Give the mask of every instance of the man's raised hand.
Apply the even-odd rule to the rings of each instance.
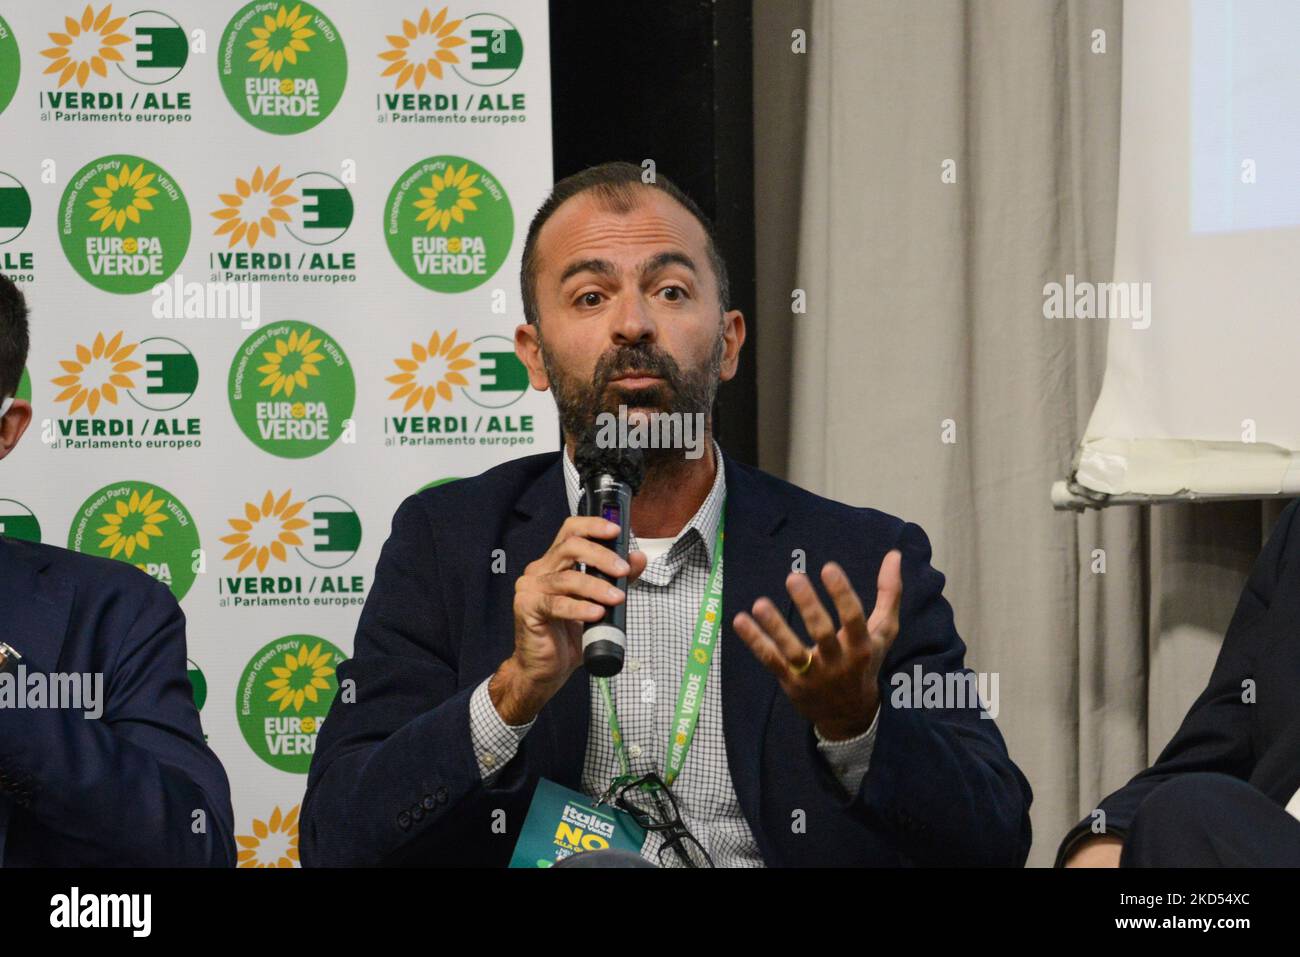
[[[876,602],[869,619],[843,568],[833,561],[823,566],[821,576],[835,606],[840,624],[838,628],[805,575],[792,572],[785,584],[815,645],[804,646],[767,596],[758,598],[751,613],[739,612],[732,621],[737,634],[763,665],[772,672],[799,712],[828,740],[843,740],[864,733],[874,720],[879,704],[878,681],[881,665],[898,633],[902,593],[901,553],[894,549],[885,556],[878,575]]]

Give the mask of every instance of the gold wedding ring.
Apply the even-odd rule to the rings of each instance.
[[[811,667],[813,662],[813,652],[809,650],[805,661],[798,665],[788,665],[791,672],[795,675],[802,675],[808,671]]]

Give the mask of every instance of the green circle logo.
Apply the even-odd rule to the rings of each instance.
[[[200,545],[196,522],[183,504],[163,488],[147,482],[127,481],[105,486],[90,496],[76,512],[68,537],[68,549],[78,552],[127,561],[169,587],[178,601],[188,592],[196,577],[195,564]]]
[[[421,492],[431,488],[439,487],[439,486],[453,482],[462,480],[462,478],[453,476],[437,479],[427,483],[419,488],[416,492]]]
[[[488,171],[474,161],[455,156],[437,156],[420,161],[405,171],[392,188],[384,209],[384,231],[391,255],[403,272],[420,285],[437,292],[456,293],[473,289],[489,279],[500,267],[510,251],[514,230],[514,215],[505,189]]]
[[[6,244],[18,238],[24,232],[30,221],[32,208],[30,195],[23,184],[15,177],[6,172],[0,172],[0,244]]]
[[[0,114],[4,111],[11,102],[19,82],[21,64],[18,44],[8,23],[0,16]]]
[[[41,541],[41,530],[39,522],[34,512],[24,504],[12,499],[0,498],[0,535],[8,538],[38,543]]]
[[[355,400],[355,382],[351,366],[342,349],[319,328],[300,322],[284,322],[262,328],[247,339],[237,353],[231,367],[228,388],[233,416],[245,435],[262,450],[286,458],[302,458],[318,454],[336,441],[353,411]]]
[[[190,682],[196,709],[201,711],[206,703],[208,688],[206,677],[197,664],[192,659],[187,659],[187,676]]]
[[[191,218],[186,200],[176,181],[158,165],[137,156],[122,154],[104,157],[87,164],[70,180],[59,204],[57,227],[64,253],[75,270],[90,284],[106,292],[132,294],[149,290],[172,275],[182,262],[190,240]]]
[[[521,32],[508,20],[493,13],[477,13],[464,17],[464,32],[476,40],[465,61],[456,60],[449,63],[450,69],[464,81],[483,87],[500,85],[514,76],[522,63],[524,48]]]
[[[222,38],[218,66],[221,85],[234,110],[255,128],[274,134],[296,134],[315,127],[330,114],[340,100],[346,82],[347,62],[343,42],[335,25],[315,7],[307,3],[289,4],[257,0],[242,7],[228,24]]]
[[[242,673],[236,691],[236,710],[238,723],[249,746],[267,764],[286,772],[304,774],[308,772],[318,733],[338,689],[336,668],[345,657],[338,648],[324,639],[309,635],[290,635],[271,642],[257,652]]]
[[[21,374],[19,383],[15,398],[30,402],[32,397],[32,384],[28,369],[24,366]]]

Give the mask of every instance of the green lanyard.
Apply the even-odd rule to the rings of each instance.
[[[670,787],[682,771],[695,733],[717,637],[720,633],[719,622],[722,613],[723,537],[725,502],[717,526],[713,560],[695,625],[692,643],[687,659],[666,754],[664,781]],[[599,677],[598,682],[608,713],[609,730],[623,778],[630,777],[630,765],[608,679]]]

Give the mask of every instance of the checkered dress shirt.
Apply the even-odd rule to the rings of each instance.
[[[664,773],[666,748],[698,610],[704,595],[726,489],[722,455],[715,443],[716,476],[708,496],[666,553],[650,561],[642,575],[630,585],[627,600],[627,643],[623,670],[609,681],[633,774]],[[729,769],[724,737],[720,673],[722,644],[715,646],[698,723],[684,768],[672,788],[686,826],[718,866],[760,867],[764,864],[750,828],[741,811]],[[481,774],[489,782],[515,754],[531,725],[507,726],[491,703],[486,679],[473,693],[470,704],[471,735]],[[591,682],[591,718],[581,790],[593,798],[603,793],[620,770],[608,729],[608,713],[596,681]],[[818,748],[839,781],[851,794],[856,792],[868,769],[876,731],[875,721],[865,734],[839,743],[818,739]],[[580,495],[579,473],[566,452],[562,459],[570,514],[577,514]],[[660,858],[661,836],[650,833],[641,856],[665,866],[677,866],[677,856],[667,851]],[[637,550],[637,536],[630,534],[630,550]]]

